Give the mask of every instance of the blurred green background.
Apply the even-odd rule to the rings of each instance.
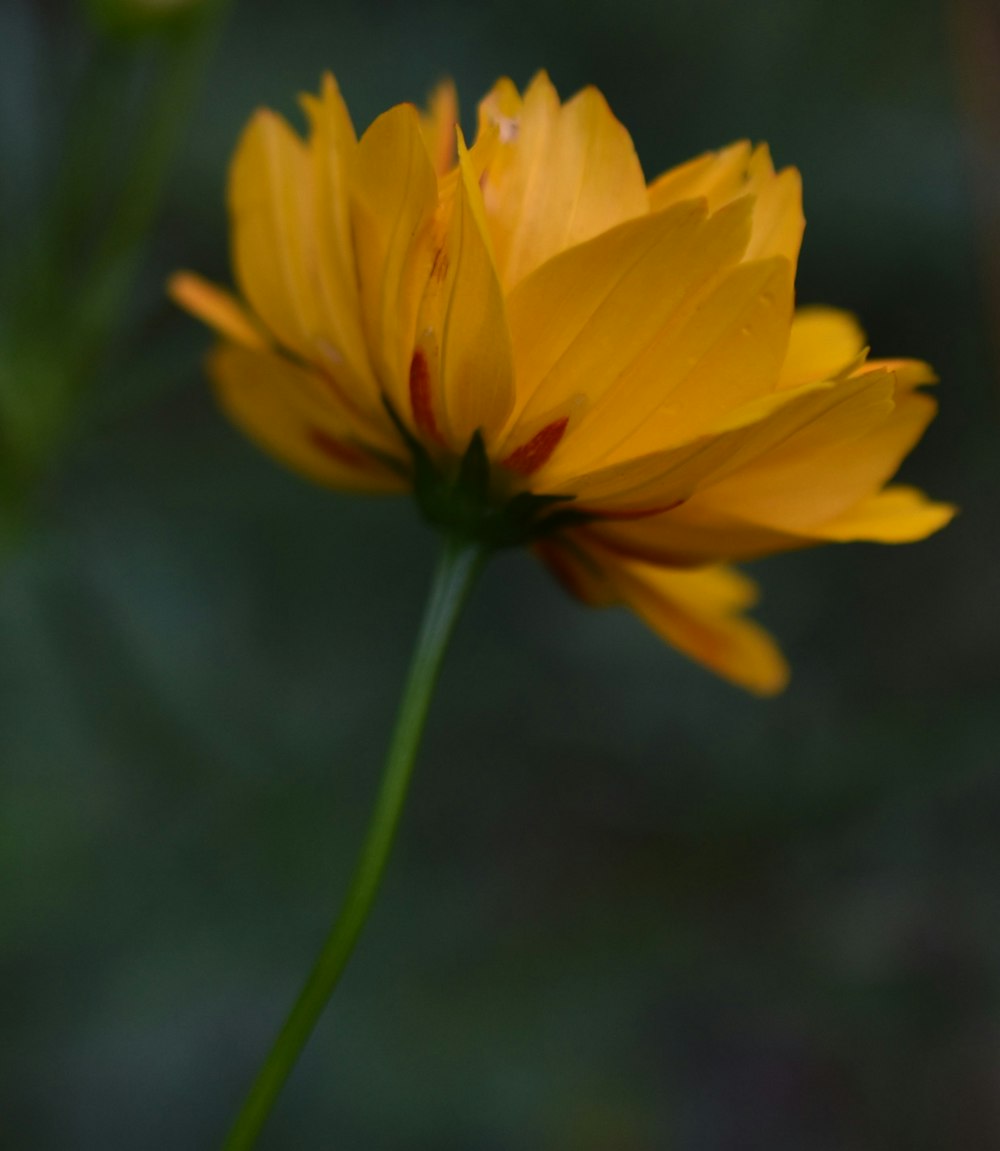
[[[682,660],[623,612],[588,612],[566,598],[526,554],[503,555],[486,573],[448,661],[386,888],[346,979],[281,1101],[261,1147],[404,1151],[983,1151],[1000,1145],[1000,581],[997,314],[987,287],[996,271],[1000,157],[989,93],[1000,66],[1000,22],[989,0],[698,0],[469,3],[240,0],[218,45],[129,308],[129,328],[101,369],[69,454],[44,484],[32,533],[0,570],[0,1146],[11,1151],[162,1151],[216,1147],[324,935],[363,832],[436,545],[406,501],[361,501],[311,488],[258,454],[218,415],[198,366],[209,337],[163,298],[166,273],[186,265],[228,282],[224,173],[241,126],[260,103],[295,114],[295,96],[334,70],[360,129],[392,102],[421,99],[443,74],[456,78],[466,115],[500,73],[523,83],[545,66],[564,95],[595,82],[632,132],[647,175],[737,137],[769,140],[777,162],[802,168],[808,222],[798,298],[855,309],[879,354],[926,357],[940,370],[942,412],[902,475],[964,509],[944,534],[912,548],[834,547],[755,565],[766,595],[759,615],[785,645],[795,672],[786,696],[759,703]],[[91,42],[72,6],[5,0],[0,7],[0,101],[7,236],[47,187]],[[112,138],[128,108],[115,107],[104,128]]]

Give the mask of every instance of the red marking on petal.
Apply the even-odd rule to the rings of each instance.
[[[633,520],[646,518],[666,513],[675,509],[685,503],[687,499],[681,498],[666,505],[645,509],[601,509],[597,510],[580,507],[578,510],[582,511],[599,519],[624,520]]]
[[[419,431],[438,443],[445,443],[438,427],[431,401],[431,385],[429,365],[425,354],[419,348],[414,354],[411,363],[409,379],[411,407],[414,420]]]
[[[438,283],[442,283],[445,279],[448,273],[450,263],[448,254],[443,247],[438,249],[435,255],[431,271],[430,278]]]
[[[564,417],[545,426],[534,436],[516,449],[501,461],[501,465],[510,470],[523,475],[530,475],[549,460],[562,438],[568,424],[568,417]]]
[[[371,460],[362,450],[347,442],[340,440],[319,428],[311,427],[308,430],[309,439],[312,445],[335,462],[362,469],[371,466]]]

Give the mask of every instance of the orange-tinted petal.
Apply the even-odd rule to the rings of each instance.
[[[231,294],[192,272],[183,271],[173,274],[168,283],[168,292],[176,303],[207,324],[223,337],[248,348],[265,349],[268,345],[268,339],[254,319]]]
[[[767,631],[741,614],[757,600],[756,585],[741,574],[719,565],[695,570],[673,570],[621,558],[587,539],[585,533],[577,533],[568,545],[551,544],[541,553],[563,583],[591,604],[624,603],[658,635],[686,655],[730,681],[760,695],[774,695],[785,688],[789,674],[785,660]]]
[[[427,111],[421,115],[420,124],[425,144],[435,170],[439,177],[450,171],[456,164],[456,130],[458,123],[458,102],[454,82],[446,79],[436,86],[429,99]]]

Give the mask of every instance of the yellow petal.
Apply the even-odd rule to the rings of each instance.
[[[229,189],[233,254],[238,283],[246,299],[280,341],[306,358],[313,356],[315,338],[322,335],[322,307],[315,288],[314,254],[317,250],[312,173],[306,148],[283,119],[268,111],[259,111],[251,120],[241,139],[231,167]]]
[[[894,485],[858,504],[847,512],[824,524],[820,530],[824,539],[843,541],[867,541],[889,543],[902,543],[923,539],[944,527],[958,512],[952,505],[930,501],[920,490],[900,485]]]
[[[207,363],[221,403],[232,420],[263,448],[310,479],[342,489],[375,492],[403,490],[407,485],[405,478],[364,449],[360,428],[342,408],[322,378],[274,353],[225,344],[215,348]]]
[[[630,222],[550,260],[514,290],[508,299],[508,311],[515,350],[519,407],[506,441],[511,447],[530,437],[553,410],[562,413],[578,396],[581,419],[674,326],[693,315],[702,296],[739,260],[749,235],[749,201],[739,201],[707,220],[703,201],[688,201],[662,213]],[[575,455],[564,467],[579,467]]]
[[[780,256],[788,260],[794,268],[799,255],[805,224],[802,206],[802,189],[801,176],[795,168],[788,168],[775,175],[766,147],[762,146],[751,159],[751,182],[756,188],[752,235],[746,253],[746,260]],[[756,179],[753,170],[757,164],[762,174]]]
[[[207,324],[219,334],[236,343],[250,348],[263,349],[268,346],[268,340],[254,320],[231,294],[211,283],[195,273],[185,271],[174,274],[168,282],[168,292],[176,303]]]
[[[353,176],[352,216],[362,310],[370,353],[381,385],[399,413],[407,410],[410,367],[418,309],[433,257],[432,225],[437,204],[437,179],[421,135],[418,113],[411,105],[398,105],[375,120],[360,141]]]
[[[740,141],[717,152],[707,153],[663,174],[649,186],[650,211],[660,211],[685,199],[705,197],[712,213],[740,196],[751,194],[756,198],[753,219],[753,232],[747,251],[746,259],[782,256],[795,265],[801,244],[804,222],[801,200],[801,179],[797,170],[789,168],[776,175],[766,144],[752,149],[748,142]]]
[[[792,268],[786,260],[777,258],[740,264],[729,272],[681,318],[673,320],[579,424],[571,442],[576,456],[562,455],[563,475],[576,459],[585,457],[590,461],[632,458],[663,446],[689,441],[743,405],[759,399],[769,404],[784,357],[793,303]]]
[[[594,522],[587,530],[612,551],[651,563],[678,566],[693,566],[720,560],[743,561],[832,541],[842,542],[863,541],[899,544],[923,539],[944,527],[957,513],[952,505],[933,502],[918,490],[895,485],[856,504],[846,512],[802,532],[786,531],[742,520],[694,500],[656,516],[634,519],[607,519]]]
[[[437,255],[419,315],[416,356],[425,358],[428,379],[423,380],[423,367],[410,378],[412,414],[418,429],[440,439],[461,454],[478,429],[489,446],[507,419],[514,399],[512,351],[502,292],[486,237],[479,187],[463,140],[459,137],[461,177],[452,205],[450,220]],[[426,396],[417,389],[426,386],[431,390]]]
[[[311,254],[314,290],[318,296],[324,340],[314,342],[314,357],[343,379],[344,387],[368,413],[378,418],[384,415],[379,391],[369,359],[361,313],[350,212],[351,179],[357,151],[357,141],[349,114],[333,76],[326,74],[319,99],[309,96],[302,99],[312,127],[308,148],[314,192],[315,249]]]
[[[781,373],[779,389],[791,389],[819,380],[833,379],[852,365],[865,349],[865,335],[855,318],[847,312],[827,307],[805,307],[797,310],[793,319],[788,349]]]
[[[895,389],[894,402],[885,415],[863,431],[859,422],[850,418],[845,407],[841,421],[818,420],[719,482],[700,497],[706,505],[751,522],[787,531],[808,534],[877,492],[893,476],[902,461],[922,435],[937,409],[933,400],[923,394]],[[880,378],[880,373],[860,380]]]
[[[874,359],[868,361],[859,367],[854,374],[861,375],[871,372],[885,371],[893,374],[898,391],[905,391],[923,385],[930,385],[939,382],[939,378],[933,368],[925,362],[911,359]]]
[[[444,80],[434,89],[428,102],[428,110],[420,118],[421,130],[427,150],[438,176],[446,174],[454,167],[456,160],[456,128],[458,124],[458,102],[454,83],[450,80]]]
[[[481,106],[481,123],[495,123],[500,141],[484,176],[483,189],[486,215],[501,281],[508,290],[538,266],[566,248],[589,239],[622,222],[648,212],[648,199],[641,168],[628,132],[613,115],[602,95],[594,88],[586,88],[563,106],[546,74],[540,72],[519,101],[509,81],[502,81]]]
[[[802,393],[786,393],[787,401],[775,408],[773,402],[751,405],[765,415],[756,422],[745,424],[728,417],[736,426],[716,434],[708,434],[682,446],[600,468],[577,478],[571,490],[576,496],[578,506],[621,515],[661,509],[696,499],[714,512],[769,524],[773,522],[746,514],[748,504],[758,510],[744,495],[744,487],[755,482],[762,485],[776,466],[801,467],[815,488],[824,482],[835,496],[841,477],[838,470],[826,468],[824,451],[849,455],[854,445],[882,426],[893,409],[893,379],[887,373],[876,373],[832,384],[818,385]],[[839,508],[816,512],[813,523],[832,516]],[[794,490],[787,493],[789,499],[797,498]]]
[[[756,585],[740,573],[720,566],[691,570],[674,570],[622,559],[586,538],[585,533],[576,533],[569,546],[551,545],[543,556],[563,582],[591,603],[623,602],[666,642],[726,679],[759,695],[773,695],[784,689],[790,676],[787,664],[768,632],[740,613],[757,600]]]
[[[595,523],[590,531],[611,549],[652,562],[675,564],[703,563],[715,559],[742,560],[831,540],[877,540],[893,542],[922,538],[945,525],[955,513],[952,506],[932,503],[913,489],[895,487],[879,491],[923,431],[935,408],[929,398],[893,388],[893,377],[882,372],[814,390],[812,399],[800,396],[759,425],[737,431],[698,447],[660,455],[661,474],[644,482],[635,466],[630,475],[636,487],[607,496],[612,477],[598,475],[579,484],[577,506],[603,511],[612,517]],[[655,460],[646,461],[650,478]]]
[[[748,141],[740,141],[718,151],[705,153],[664,173],[649,185],[650,211],[657,212],[687,199],[706,198],[710,212],[715,210],[746,191],[747,173],[752,150]]]

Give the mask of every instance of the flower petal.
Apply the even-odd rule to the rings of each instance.
[[[403,490],[407,485],[403,466],[396,472],[364,448],[363,432],[350,414],[344,411],[322,377],[274,353],[256,351],[230,344],[221,344],[211,354],[207,364],[222,406],[233,421],[254,441],[288,465],[313,480],[342,489],[375,492]]]
[[[778,258],[741,264],[727,274],[687,312],[670,323],[577,425],[572,443],[578,459],[585,457],[593,464],[603,460],[634,458],[658,447],[687,442],[745,404],[773,393],[785,352],[793,303],[792,268],[786,260]],[[572,462],[567,453],[557,463],[564,475]]]
[[[748,186],[756,195],[752,233],[745,258],[749,260],[778,256],[784,257],[795,267],[800,251],[805,224],[802,206],[802,189],[801,176],[796,168],[786,168],[779,173],[775,173],[767,145],[761,145],[753,152],[748,169]]]
[[[936,404],[930,397],[911,391],[899,391],[892,376],[885,377],[893,384],[894,401],[889,411],[859,435],[854,434],[860,427],[854,419],[818,420],[712,486],[698,501],[747,521],[789,532],[809,533],[875,494],[895,473],[903,459],[919,439],[936,412]],[[881,379],[880,372],[859,379]]]
[[[423,413],[455,452],[463,453],[475,431],[480,430],[488,447],[506,421],[514,400],[512,348],[502,293],[485,229],[479,186],[463,141],[459,136],[461,178],[450,207],[450,217],[435,260],[418,321],[417,347],[429,369],[433,414]],[[419,426],[421,413],[413,410],[414,418]],[[411,405],[417,402],[413,393],[411,373]]]
[[[399,105],[377,118],[361,138],[353,174],[352,217],[362,312],[370,354],[380,383],[399,413],[407,409],[410,367],[418,309],[433,259],[432,226],[437,205],[437,179],[421,135],[419,117],[413,105]]]
[[[945,525],[955,512],[949,505],[930,503],[912,489],[892,488],[880,491],[932,418],[936,406],[930,398],[898,386],[893,375],[881,370],[801,393],[762,422],[645,461],[645,474],[637,464],[584,479],[577,485],[577,506],[616,517],[595,524],[592,530],[609,548],[653,562],[690,565],[715,558],[744,559],[828,540],[869,539],[890,542],[921,538]],[[625,511],[634,516],[646,509],[652,513],[644,519],[622,519]]]
[[[935,384],[940,381],[932,366],[923,361],[908,359],[873,359],[865,362],[853,374],[860,376],[869,373],[883,371],[892,373],[896,382],[897,390],[902,392],[919,386]]]
[[[456,130],[458,123],[458,105],[456,89],[452,80],[445,80],[436,86],[430,97],[427,111],[420,116],[421,130],[428,153],[439,177],[449,172],[456,164]]]
[[[654,564],[681,568],[699,566],[720,561],[737,562],[806,547],[819,542],[815,537],[806,537],[752,524],[713,509],[709,510],[685,503],[656,515],[630,519],[609,518],[596,521],[589,526],[590,533],[605,546],[623,556]]]
[[[373,373],[365,339],[358,288],[350,208],[350,187],[358,146],[350,116],[334,78],[326,74],[319,99],[308,96],[302,99],[312,128],[308,147],[315,201],[315,249],[312,254],[314,291],[319,295],[325,341],[317,343],[314,356],[342,378],[343,388],[369,413],[378,418],[384,416],[379,389]]]
[[[194,273],[183,271],[173,274],[168,283],[168,292],[176,303],[207,324],[223,337],[248,348],[263,349],[268,347],[268,339],[237,299],[229,293]]]
[[[313,354],[315,337],[322,334],[321,305],[316,292],[313,258],[317,247],[314,220],[314,191],[307,149],[283,119],[268,110],[256,113],[242,136],[231,166],[229,188],[233,254],[237,279],[244,296],[281,343],[307,358]]]
[[[941,529],[957,514],[957,509],[952,505],[930,501],[922,492],[914,488],[901,485],[894,485],[860,503],[822,526],[821,531],[823,539],[842,541],[867,541],[887,543],[900,543],[921,540]]]
[[[673,570],[620,558],[587,539],[584,533],[576,533],[570,546],[549,544],[541,552],[562,582],[591,604],[624,603],[660,637],[685,654],[730,681],[760,695],[773,695],[783,690],[790,678],[787,664],[768,632],[740,613],[757,600],[755,583],[730,568],[716,566],[693,570]]]
[[[856,504],[846,512],[802,532],[787,531],[749,522],[714,508],[699,506],[698,498],[659,515],[630,520],[608,519],[593,522],[587,530],[603,544],[621,554],[651,563],[678,566],[695,566],[723,559],[730,561],[744,561],[828,542],[858,541],[900,543],[923,539],[944,527],[957,513],[952,505],[933,502],[916,489],[895,485]]]
[[[583,417],[676,325],[692,315],[706,292],[738,262],[748,240],[750,203],[741,200],[707,219],[703,201],[688,201],[662,213],[630,222],[552,259],[516,288],[507,301],[516,360],[519,408],[505,442],[513,448],[536,433],[539,426],[574,403]],[[560,451],[566,471],[581,466],[576,453],[569,462],[563,456],[571,438]]]
[[[779,389],[790,389],[820,380],[833,379],[852,365],[864,351],[865,335],[857,321],[851,314],[837,309],[815,306],[797,309],[793,319],[789,343],[779,382]]]
[[[801,179],[796,169],[789,168],[776,175],[766,144],[752,149],[748,142],[740,141],[717,152],[704,154],[661,175],[649,187],[650,211],[661,211],[685,199],[705,197],[712,212],[741,196],[751,194],[756,197],[753,219],[753,232],[747,251],[747,259],[781,256],[796,265],[804,227],[801,199]]]
[[[658,212],[687,199],[706,198],[711,212],[746,192],[747,172],[752,151],[748,141],[740,141],[718,151],[705,153],[665,172],[649,185],[650,212]]]
[[[509,290],[538,266],[564,249],[589,239],[622,222],[648,212],[648,199],[641,168],[628,132],[613,115],[602,95],[594,88],[584,89],[563,106],[546,73],[537,75],[520,101],[510,81],[501,81],[481,105],[480,124],[494,123],[499,127],[499,142],[484,176],[483,187],[486,216],[502,283]]]
[[[893,409],[893,378],[883,372],[830,384],[820,384],[807,391],[789,393],[783,404],[780,395],[749,405],[750,412],[759,411],[762,418],[747,423],[730,413],[720,432],[702,436],[685,445],[599,468],[577,479],[573,488],[580,508],[613,513],[653,511],[696,499],[716,512],[771,524],[743,514],[748,501],[743,495],[747,476],[763,484],[771,477],[771,468],[800,466],[817,484],[824,481],[835,495],[843,478],[838,469],[845,462],[839,458],[833,469],[827,467],[824,453],[828,450],[849,458],[854,445],[883,425]],[[823,521],[822,509],[814,517],[812,522]],[[841,509],[833,508],[825,519]]]

